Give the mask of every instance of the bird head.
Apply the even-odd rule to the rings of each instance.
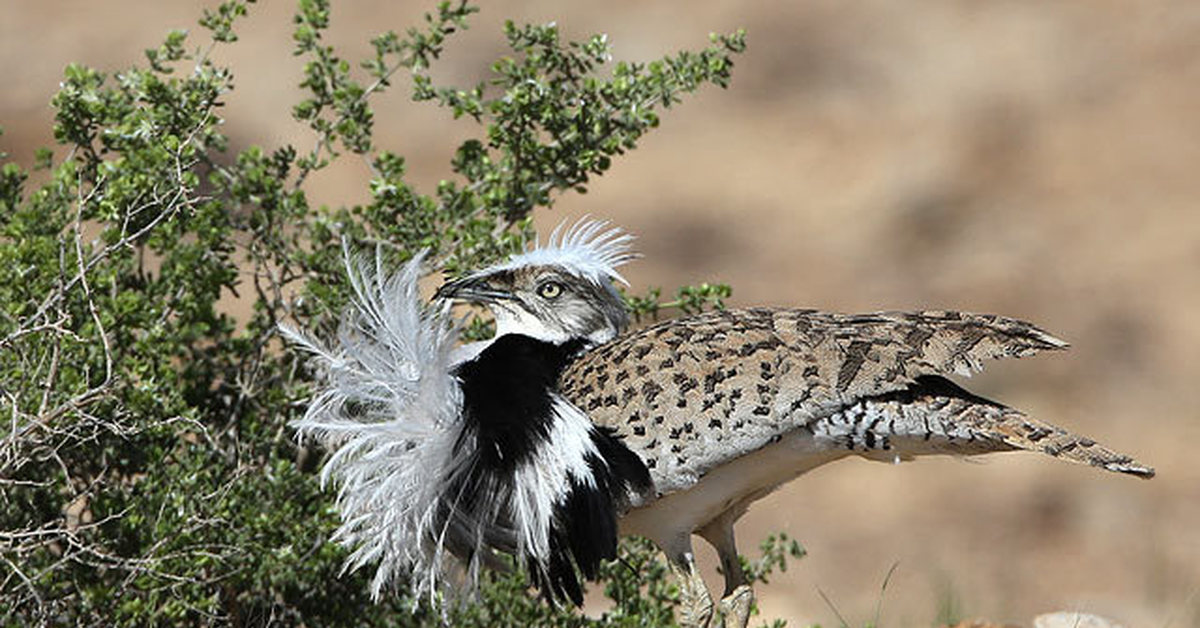
[[[626,283],[615,268],[636,256],[628,249],[634,237],[602,221],[582,219],[564,231],[562,224],[554,230],[545,246],[536,246],[503,262],[445,284],[436,293],[437,298],[458,300],[487,306],[496,321],[496,337],[515,332],[558,345],[577,338],[595,346],[613,339],[629,325],[629,316],[615,283]]]

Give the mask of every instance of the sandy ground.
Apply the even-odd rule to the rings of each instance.
[[[728,92],[710,88],[665,116],[663,125],[583,196],[565,196],[540,225],[586,213],[613,219],[638,234],[644,258],[626,272],[636,289],[717,280],[735,285],[734,304],[784,304],[847,311],[912,308],[950,308],[1001,313],[1037,322],[1074,343],[1071,352],[996,366],[970,383],[972,389],[1131,453],[1158,468],[1159,478],[1144,483],[1025,454],[966,461],[940,458],[897,466],[846,460],[801,478],[755,506],[738,529],[745,550],[770,531],[783,530],[804,542],[811,555],[758,591],[765,616],[836,626],[822,591],[853,626],[872,620],[886,571],[900,563],[881,603],[885,626],[930,625],[945,611],[1023,624],[1042,611],[1080,609],[1114,617],[1131,626],[1200,626],[1200,465],[1193,450],[1200,435],[1195,389],[1200,366],[1200,8],[1196,2],[836,2],[491,2],[436,72],[463,85],[484,77],[488,61],[501,52],[500,20],[556,21],[571,35],[608,32],[620,59],[646,59],[682,47],[704,46],[706,33],[747,27],[751,41]],[[133,63],[170,28],[193,26],[202,4],[182,1],[77,3],[6,1],[0,14],[1,148],[28,165],[35,146],[50,144],[48,103],[66,63],[77,60],[112,71]],[[224,111],[235,146],[312,142],[286,113],[298,94],[299,63],[290,56],[290,2],[259,5],[241,30],[243,41],[219,56],[233,64],[239,82]],[[408,103],[402,88],[376,102],[381,144],[409,155],[414,179],[428,186],[445,176],[453,144],[474,129],[433,109]],[[398,2],[360,1],[336,6],[334,39],[351,59],[365,54],[369,35],[407,26],[421,10]],[[313,179],[313,197],[333,205],[362,200],[367,172],[350,162]]]

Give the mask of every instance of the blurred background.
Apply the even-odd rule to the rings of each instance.
[[[1045,420],[1082,432],[1157,467],[1160,476],[1145,483],[1028,454],[1005,454],[979,460],[929,459],[898,466],[848,460],[817,469],[755,505],[738,530],[746,554],[769,532],[782,530],[805,543],[810,555],[757,591],[765,617],[785,617],[797,625],[840,623],[831,605],[853,626],[872,621],[879,603],[884,626],[929,625],[955,616],[1027,624],[1035,614],[1062,609],[1091,611],[1136,626],[1200,626],[1200,317],[1200,2],[961,1],[659,2],[489,2],[434,69],[435,77],[466,86],[486,77],[489,62],[504,53],[502,20],[556,21],[572,38],[607,32],[619,59],[648,60],[682,48],[703,48],[708,32],[747,28],[751,47],[738,61],[731,90],[707,89],[663,116],[663,124],[583,195],[566,196],[537,220],[542,229],[584,213],[611,219],[638,235],[643,259],[624,270],[637,292],[711,280],[734,285],[733,305],[791,305],[843,311],[943,308],[1000,313],[1035,322],[1074,344],[1070,352],[996,364],[968,385]],[[171,28],[192,28],[205,3],[178,0],[34,3],[6,0],[0,18],[0,150],[28,167],[36,147],[52,145],[50,100],[69,61],[112,71],[140,62]],[[310,145],[312,138],[290,116],[302,63],[291,56],[291,2],[256,4],[238,30],[243,41],[216,54],[234,69],[237,84],[223,111],[233,146]],[[413,180],[432,191],[457,143],[477,128],[430,106],[411,104],[404,81],[375,101],[379,145],[408,156]],[[370,35],[409,26],[428,8],[417,3],[358,0],[334,5],[332,42],[348,60],[366,58]],[[368,171],[359,162],[347,160],[310,180],[311,199],[334,205],[364,201]],[[711,586],[719,590],[712,553],[704,551]],[[898,567],[885,592],[880,585],[894,563]]]

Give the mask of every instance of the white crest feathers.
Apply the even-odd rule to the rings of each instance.
[[[480,274],[534,265],[549,265],[558,266],[598,283],[604,279],[629,285],[616,268],[638,257],[631,249],[635,237],[618,227],[609,227],[609,221],[592,219],[586,215],[567,228],[565,220],[554,228],[544,247],[536,243],[525,252],[484,270]]]

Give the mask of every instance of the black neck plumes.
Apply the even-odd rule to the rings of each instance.
[[[457,372],[463,392],[465,434],[468,430],[475,436],[482,462],[498,471],[509,472],[518,464],[527,461],[538,445],[547,440],[553,417],[552,392],[557,389],[557,379],[574,354],[582,348],[582,341],[572,341],[562,345],[556,345],[518,334],[507,334],[497,338],[474,359],[461,365]]]
[[[597,428],[583,418],[564,415],[561,410],[566,402],[557,396],[557,380],[563,369],[585,346],[581,339],[557,345],[519,334],[508,334],[497,338],[472,361],[461,364],[456,371],[463,392],[463,429],[455,449],[471,448],[463,459],[464,471],[447,491],[455,495],[448,514],[452,529],[455,518],[496,517],[484,524],[489,528],[481,543],[485,548],[511,554],[517,549],[513,539],[523,524],[509,505],[523,476],[519,470],[553,459],[584,471],[585,476],[569,475],[562,486],[542,488],[552,502],[547,541],[549,556],[518,556],[529,566],[532,579],[548,598],[582,602],[582,591],[575,569],[594,579],[602,560],[616,558],[617,515],[627,505],[630,493],[647,491],[651,484],[647,467],[609,430]],[[555,443],[551,435],[558,433],[586,434],[589,443]],[[555,431],[557,421],[585,421],[582,431]],[[569,452],[579,452],[580,461],[560,460]],[[556,447],[562,449],[559,456],[549,455]],[[477,548],[481,544],[462,539]]]

